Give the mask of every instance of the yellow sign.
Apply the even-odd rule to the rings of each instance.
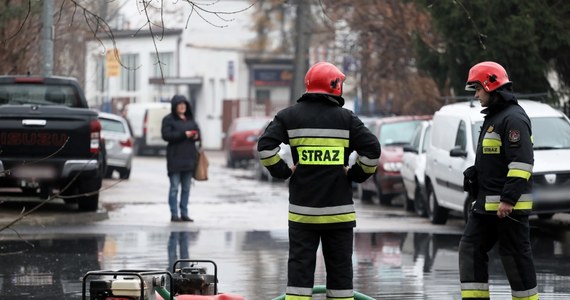
[[[316,165],[344,165],[344,147],[310,147],[304,146],[297,148],[299,159],[299,164]]]
[[[115,48],[106,51],[106,76],[109,77],[116,77],[120,75],[121,67],[121,66],[118,60],[119,54],[119,50]]]

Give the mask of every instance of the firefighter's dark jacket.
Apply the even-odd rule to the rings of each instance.
[[[281,110],[267,127],[258,142],[257,148],[261,162],[269,171],[273,177],[285,179],[291,177],[289,183],[289,225],[293,227],[312,229],[350,228],[355,226],[356,221],[352,197],[352,181],[362,182],[375,173],[380,153],[380,147],[377,139],[352,112],[342,107],[344,100],[340,97],[335,97],[323,94],[306,93],[292,106]],[[278,154],[280,143],[290,144],[293,162],[296,166],[294,174]],[[354,150],[359,154],[356,163],[345,173],[349,157]]]
[[[478,141],[475,164],[479,188],[474,209],[475,212],[495,214],[501,201],[514,205],[513,214],[529,214],[532,208],[532,170],[534,161],[531,123],[529,118],[512,93],[502,90],[498,90],[505,101],[501,101],[481,111],[486,114]]]

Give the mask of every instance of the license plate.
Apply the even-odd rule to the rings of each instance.
[[[51,274],[39,273],[37,274],[16,275],[13,279],[13,284],[16,286],[42,286],[53,285],[54,283],[53,277]]]
[[[536,189],[533,193],[534,199],[543,202],[556,202],[562,200],[566,200],[570,198],[569,193],[570,195],[570,190],[556,189]]]
[[[12,176],[18,178],[27,178],[50,179],[55,178],[55,172],[54,168],[50,167],[42,166],[23,166],[15,168],[12,172]]]

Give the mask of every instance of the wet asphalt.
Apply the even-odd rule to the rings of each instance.
[[[0,299],[81,299],[82,284],[81,279],[88,271],[136,269],[168,270],[180,258],[215,260],[217,267],[220,291],[242,295],[247,299],[272,299],[284,293],[286,282],[287,246],[287,182],[260,182],[254,179],[252,168],[231,169],[224,167],[223,152],[210,151],[211,179],[206,182],[196,182],[192,185],[190,211],[194,223],[171,223],[165,196],[168,184],[163,157],[136,157],[131,179],[122,182],[117,179],[105,180],[105,188],[101,194],[101,210],[91,213],[77,213],[74,208],[57,201],[49,203],[0,232]],[[397,202],[393,207],[381,207],[376,200],[372,204],[355,200],[359,222],[355,231],[353,263],[355,290],[377,299],[460,299],[457,263],[457,248],[463,226],[461,218],[453,218],[444,226],[431,225],[427,220],[403,211]],[[566,266],[570,253],[567,215],[556,215],[552,222],[533,221],[532,242],[538,276],[541,299],[570,299],[570,271]],[[0,226],[7,226],[38,203],[26,198],[15,201],[9,197],[0,198]],[[492,299],[510,299],[510,291],[498,257],[494,251],[490,254],[490,278]],[[319,251],[315,273],[315,284],[325,284],[326,274],[322,256]],[[212,266],[207,266],[208,272],[213,272]]]

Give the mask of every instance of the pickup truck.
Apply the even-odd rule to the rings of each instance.
[[[30,196],[45,198],[58,194],[67,203],[77,203],[79,211],[94,211],[98,209],[99,195],[98,191],[101,187],[106,162],[104,144],[100,137],[101,125],[96,111],[89,109],[84,93],[77,80],[73,78],[64,77],[0,76],[0,192],[4,190],[13,191],[17,189]]]

